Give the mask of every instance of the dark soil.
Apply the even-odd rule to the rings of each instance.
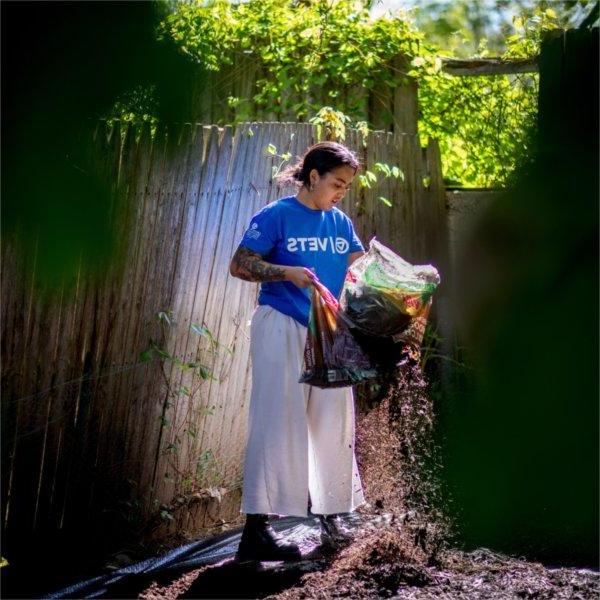
[[[452,549],[440,551],[436,565],[427,564],[426,552],[393,526],[364,535],[332,557],[308,560],[287,565],[282,563],[238,564],[232,560],[188,572],[170,581],[155,581],[138,596],[145,600],[173,600],[180,598],[263,598],[282,600],[349,598],[355,599],[386,598],[436,600],[546,599],[585,600],[598,598],[600,591],[600,575],[596,572],[580,569],[558,569],[500,554],[484,548],[469,552]]]

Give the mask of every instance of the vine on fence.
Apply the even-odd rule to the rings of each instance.
[[[351,126],[351,119],[343,113],[328,106],[320,109],[316,116],[312,118],[310,122],[317,126],[317,138],[333,141],[344,141],[346,136],[346,129]],[[365,169],[357,176],[360,188],[371,188],[378,183],[378,171],[386,178],[392,177],[404,181],[404,173],[398,166],[380,162],[376,162],[373,166],[373,171]],[[281,160],[278,165],[272,165],[272,181],[277,176],[283,167],[292,157],[290,152],[279,153],[277,147],[270,142],[266,148],[266,154]],[[366,148],[369,129],[365,121],[355,123],[354,128],[360,133],[363,146]],[[379,201],[391,208],[394,204],[387,198],[383,196],[378,196]],[[292,133],[290,139],[292,141],[294,134]]]
[[[170,470],[165,472],[165,480],[176,484],[172,502],[158,506],[162,520],[170,520],[175,507],[185,502],[188,497],[209,497],[221,499],[224,493],[222,467],[211,449],[199,449],[200,433],[198,428],[205,418],[214,415],[216,406],[205,406],[201,397],[202,385],[207,381],[216,379],[209,365],[199,357],[204,353],[211,361],[221,352],[232,354],[231,350],[219,342],[205,324],[191,323],[189,331],[200,338],[195,360],[186,360],[172,354],[152,338],[148,348],[140,354],[140,360],[146,362],[159,359],[166,392],[162,412],[159,418],[161,431],[161,455],[166,458]],[[178,326],[171,310],[158,312],[157,318],[161,328],[162,339],[166,339],[167,330]],[[185,414],[172,415],[170,410],[180,405],[184,404]],[[181,458],[183,445],[187,445],[188,453],[185,465]],[[200,342],[206,342],[203,350]],[[184,377],[186,385],[180,384]]]

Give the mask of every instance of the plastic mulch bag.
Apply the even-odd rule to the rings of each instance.
[[[440,282],[438,271],[431,265],[413,266],[373,238],[366,254],[352,264],[346,276],[339,303],[323,285],[316,281],[313,287],[309,325],[304,357],[305,367],[300,382],[323,387],[337,387],[350,386],[367,379],[373,379],[393,369],[406,357],[418,358],[432,301],[432,296]]]
[[[315,280],[312,287],[311,309],[304,355],[304,369],[299,382],[325,388],[350,386],[363,380],[376,377],[377,373],[370,360],[364,353],[350,332],[347,324],[340,313],[339,304],[327,288]]]
[[[430,265],[413,266],[374,238],[370,242],[368,252],[353,263],[349,269],[342,292],[341,306],[346,316],[356,328],[368,334],[378,336],[397,336],[410,327],[415,317],[421,317],[429,311],[430,303],[433,294],[440,282],[440,278],[436,269]]]

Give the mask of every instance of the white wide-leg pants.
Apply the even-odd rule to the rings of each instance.
[[[250,404],[249,427],[245,461],[241,512],[295,516],[306,516],[309,492],[314,515],[350,512],[364,502],[364,498],[354,450],[354,430],[355,420],[352,387],[322,389],[297,382],[301,374],[307,329],[291,318],[269,306],[261,305],[254,310],[251,325],[252,390]]]

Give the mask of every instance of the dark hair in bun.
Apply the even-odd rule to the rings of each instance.
[[[309,187],[310,183],[309,175],[312,169],[316,169],[320,176],[340,166],[347,166],[354,169],[355,173],[361,167],[355,154],[343,145],[336,142],[327,141],[325,142],[320,142],[308,148],[303,157],[298,160],[295,164],[288,166],[275,177],[278,185],[282,187],[292,185]]]

